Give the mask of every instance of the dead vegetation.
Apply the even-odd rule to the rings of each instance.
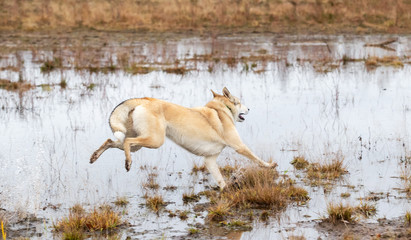
[[[343,175],[347,173],[346,166],[345,168],[343,157],[337,155],[332,157],[328,160],[321,162],[310,162],[303,157],[304,156],[299,156],[295,157],[291,163],[296,169],[305,171],[307,179],[314,185],[323,183],[327,183],[331,181],[335,180],[339,178]]]
[[[353,206],[349,204],[337,203],[330,202],[327,206],[327,211],[328,217],[324,220],[336,224],[340,222],[345,223],[354,223],[358,219],[358,215],[362,216],[366,218],[370,217],[375,215],[377,211],[376,206],[374,203],[365,202],[361,201],[357,206]]]
[[[387,56],[383,57],[371,57],[365,60],[365,64],[367,68],[375,68],[379,66],[389,66],[393,67],[400,68],[404,67],[404,65],[400,58],[396,56]]]
[[[20,29],[24,30],[75,29],[80,28],[106,30],[170,31],[193,30],[198,32],[217,30],[223,31],[227,29],[241,31],[249,29],[256,31],[289,31],[295,29],[309,31],[317,30],[335,32],[353,31],[358,32],[408,32],[411,21],[411,16],[407,13],[411,11],[411,3],[407,1],[374,1],[368,0],[356,1],[350,0],[342,2],[319,0],[297,1],[255,1],[251,0],[235,1],[226,0],[220,1],[211,0],[197,1],[190,0],[170,1],[165,0],[145,1],[136,1],[128,0],[120,1],[98,0],[87,1],[83,0],[51,1],[45,0],[23,1],[14,0],[0,2],[0,30]]]
[[[116,229],[123,223],[120,215],[116,212],[108,205],[103,205],[92,210],[88,212],[80,205],[76,205],[70,208],[68,217],[63,218],[53,225],[53,229],[62,236],[63,239],[84,239],[87,233],[96,232],[108,231],[112,231]]]
[[[165,203],[162,196],[158,194],[157,195],[151,196],[145,196],[146,200],[146,206],[150,209],[156,213],[158,213],[161,208],[165,206]]]
[[[8,91],[20,92],[24,92],[34,88],[34,87],[36,87],[31,84],[24,81],[21,81],[13,82],[9,80],[4,79],[0,79],[0,89],[4,89]]]
[[[307,191],[294,185],[294,181],[285,176],[280,177],[277,171],[273,169],[267,169],[252,167],[248,167],[235,174],[235,177],[219,196],[211,196],[212,205],[209,209],[209,218],[214,221],[221,221],[230,215],[234,212],[238,215],[250,208],[263,209],[268,209],[276,211],[284,209],[289,203],[294,202],[299,204],[303,204],[309,200]],[[232,171],[231,167],[224,167],[225,172]],[[246,217],[247,213],[243,213],[244,217]]]

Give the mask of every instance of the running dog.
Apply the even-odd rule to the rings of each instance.
[[[164,142],[166,136],[177,144],[195,155],[204,156],[205,165],[222,190],[226,184],[216,162],[217,157],[226,146],[233,148],[238,153],[247,157],[262,167],[275,168],[278,164],[264,162],[252,152],[242,141],[235,126],[235,122],[241,122],[245,120],[244,115],[248,114],[249,109],[241,103],[239,99],[231,94],[228,89],[224,87],[222,96],[211,90],[214,98],[203,107],[188,108],[161,100],[152,98],[137,98],[127,100],[121,103],[113,110],[109,119],[109,123],[112,131],[117,140],[107,139],[100,148],[95,151],[90,159],[90,163],[94,163],[104,151],[110,148],[118,148],[125,151],[125,168],[129,172],[132,162],[130,152],[135,152],[143,147],[150,148],[159,148]]]

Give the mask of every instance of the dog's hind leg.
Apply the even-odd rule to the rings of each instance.
[[[226,185],[226,184],[222,175],[218,167],[216,160],[219,154],[216,154],[216,155],[204,157],[205,165],[215,180],[218,184],[220,188],[220,190],[223,190]]]
[[[100,148],[95,151],[92,155],[90,159],[90,162],[91,164],[95,162],[101,155],[104,151],[110,148],[118,148],[122,149],[122,143],[119,141],[114,142],[113,140],[109,139],[107,139],[100,147]]]
[[[112,148],[114,143],[111,139],[107,139],[92,155],[90,159],[90,162],[91,164],[95,162],[100,156],[103,152],[109,148]]]

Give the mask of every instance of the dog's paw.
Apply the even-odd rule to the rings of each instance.
[[[128,172],[131,168],[131,161],[127,161],[126,159],[125,164],[125,168],[127,171]]]
[[[97,154],[95,151],[90,158],[90,162],[88,163],[93,164],[97,159]]]

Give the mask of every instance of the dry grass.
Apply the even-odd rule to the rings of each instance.
[[[199,172],[206,172],[207,170],[206,166],[204,164],[200,166],[194,163],[193,166],[191,173],[193,174],[197,174]]]
[[[212,220],[213,221],[220,221],[224,220],[226,216],[231,214],[230,211],[231,207],[231,203],[225,200],[221,200],[219,201],[208,209],[208,218]]]
[[[304,169],[309,165],[309,162],[304,158],[306,157],[300,156],[296,156],[291,162],[291,163],[295,168],[299,170]]]
[[[232,182],[229,185],[220,196],[221,201],[225,202],[229,205],[234,207],[251,208],[249,207],[275,209],[284,209],[290,201],[294,201],[302,203],[306,202],[309,199],[307,191],[302,188],[294,186],[294,182],[287,178],[280,178],[278,172],[273,169],[268,169],[252,167],[241,170],[241,175]]]
[[[368,217],[367,218],[376,214],[377,209],[375,204],[371,204],[366,202],[362,202],[355,208],[356,212],[360,213],[366,217]]]
[[[307,176],[309,179],[316,180],[334,180],[340,177],[347,172],[346,167],[345,169],[343,158],[334,158],[334,159],[327,161],[323,163],[311,163],[307,168]]]
[[[401,170],[400,177],[403,182],[404,190],[406,193],[411,194],[411,169],[408,167],[402,167]]]
[[[152,196],[147,196],[146,199],[146,205],[152,210],[157,213],[158,213],[161,208],[165,205],[165,203],[162,196],[160,195],[156,195]]]
[[[201,198],[200,195],[195,194],[192,192],[190,193],[183,193],[183,197],[182,197],[184,204],[186,204],[190,202],[198,202],[200,199]]]
[[[338,222],[350,223],[355,221],[355,219],[353,215],[355,211],[355,207],[348,205],[350,204],[344,205],[341,203],[338,204],[334,203],[329,203],[327,207],[328,218],[326,220],[330,221],[331,223],[335,224]]]
[[[124,207],[128,205],[129,203],[129,199],[128,201],[127,197],[117,197],[117,198],[114,202],[115,205],[117,206]]]
[[[15,82],[9,81],[11,80],[0,79],[0,89],[4,89],[8,91],[24,92],[36,87],[31,84],[24,81],[19,81]]]
[[[20,29],[27,30],[50,29],[67,29],[82,28],[122,30],[134,29],[142,31],[166,31],[195,30],[200,31],[234,29],[245,30],[243,29],[278,31],[289,31],[295,29],[304,30],[353,31],[362,32],[366,30],[373,31],[386,31],[390,32],[401,31],[407,32],[410,28],[411,18],[410,14],[411,6],[410,1],[400,1],[390,0],[382,1],[362,0],[358,1],[350,0],[342,2],[330,2],[325,0],[291,1],[282,0],[276,1],[263,1],[245,0],[241,1],[219,0],[181,0],[177,1],[159,0],[150,1],[116,0],[112,1],[108,0],[58,0],[54,1],[44,0],[23,1],[11,0],[0,2],[0,29]]]
[[[120,215],[112,210],[109,206],[104,205],[94,209],[90,212],[86,212],[81,205],[76,205],[71,208],[69,212],[69,216],[55,223],[53,227],[55,231],[62,234],[63,239],[83,239],[85,232],[90,232],[108,230],[113,230],[117,228],[122,223]]]
[[[380,66],[390,66],[400,68],[404,67],[404,65],[402,61],[396,56],[386,56],[381,58],[377,57],[371,57],[365,60],[365,65],[369,68],[374,68]]]

